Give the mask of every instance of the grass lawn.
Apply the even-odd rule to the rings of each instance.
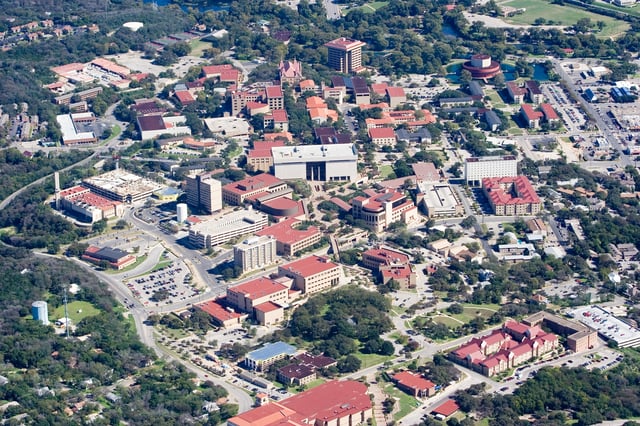
[[[135,268],[145,260],[146,260],[147,256],[148,255],[141,255],[143,256],[138,256],[135,263],[125,268],[120,270],[110,269],[110,268],[103,271],[109,274],[120,274],[134,269]]]
[[[311,382],[306,385],[306,389],[311,389],[315,387],[319,386],[325,383],[327,381],[321,378],[319,378]]]
[[[573,25],[579,20],[585,18],[589,18],[594,24],[598,21],[602,21],[606,24],[602,31],[598,31],[594,26],[596,37],[605,38],[621,35],[630,28],[629,24],[614,18],[594,13],[578,8],[565,5],[552,4],[548,1],[514,0],[499,3],[511,7],[527,9],[524,13],[507,18],[506,21],[515,24],[532,25],[538,17],[553,21],[554,25]]]
[[[374,13],[379,9],[387,5],[389,3],[385,1],[377,1],[375,2],[367,3],[362,6],[356,8],[350,9],[349,8],[349,12],[353,10],[360,10],[364,13],[370,14]]]
[[[433,321],[436,323],[445,325],[450,328],[453,329],[460,327],[463,323],[453,318],[447,316],[441,315],[433,317]]]
[[[189,42],[190,48],[191,46],[191,51],[190,55],[198,57],[202,57],[203,52],[207,49],[211,48],[212,46],[211,42],[207,42],[200,40],[193,40]]]
[[[191,335],[191,333],[183,329],[171,329],[165,326],[160,324],[156,324],[155,326],[160,333],[160,335],[168,336],[174,339],[182,339]],[[174,351],[171,348],[170,350]]]
[[[91,303],[83,301],[74,301],[69,303],[68,304],[68,315],[74,325],[76,325],[83,319],[87,317],[98,315],[100,312],[100,310],[94,307]],[[64,305],[61,305],[52,312],[50,316],[54,320],[64,318]]]
[[[382,165],[379,170],[382,178],[386,178],[393,173],[394,173],[392,166],[388,165]]]
[[[392,397],[397,399],[397,403],[399,404],[398,409],[393,416],[395,421],[397,421],[404,417],[421,405],[419,401],[405,393],[396,388],[393,384],[389,384],[384,388],[387,393]]]
[[[475,423],[475,426],[489,426],[489,418],[485,418]]]
[[[364,354],[358,352],[354,354],[357,358],[361,360],[362,363],[361,368],[367,368],[375,365],[384,363],[386,361],[394,358],[394,356],[387,356],[375,354]]]
[[[161,261],[156,264],[149,272],[149,273],[157,271],[168,266],[172,264],[174,262],[171,260],[167,260],[165,261]]]
[[[118,137],[122,132],[122,130],[120,126],[116,124],[112,127],[111,131],[112,131],[111,135],[105,140],[100,143],[101,147],[102,146],[106,144],[110,141]]]
[[[461,314],[451,314],[451,318],[452,317],[461,321],[465,323],[469,323],[475,317],[479,316],[486,320],[490,317],[499,309],[499,305],[488,305],[484,306],[472,305],[464,305],[464,312]]]

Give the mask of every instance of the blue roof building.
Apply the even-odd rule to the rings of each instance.
[[[244,361],[245,365],[248,369],[262,371],[277,361],[296,354],[298,350],[293,346],[283,342],[276,342],[265,345],[261,348],[248,353]]]

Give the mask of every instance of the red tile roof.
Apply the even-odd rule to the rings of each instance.
[[[307,257],[281,266],[279,267],[294,274],[307,278],[325,271],[331,270],[340,266],[332,262],[328,258],[314,255]]]
[[[559,117],[556,112],[550,104],[544,103],[540,105],[540,108],[545,117],[546,120],[555,120],[559,119]]]
[[[405,90],[401,87],[388,87],[386,90],[387,95],[391,98],[398,97],[406,97]]]
[[[367,393],[367,387],[362,383],[355,381],[331,381],[314,388],[293,396],[281,402],[282,405],[303,415],[309,419],[315,419],[319,420],[323,423],[328,423],[339,418],[344,418],[350,415],[371,409],[372,405],[371,401]]]
[[[293,218],[290,218],[256,232],[257,236],[268,235],[272,236],[279,242],[285,244],[291,244],[306,239],[313,235],[320,233],[320,230],[314,226],[310,226],[305,230],[295,228],[296,223],[297,224],[301,222]]]
[[[194,98],[189,91],[179,91],[175,92],[176,99],[178,99],[181,104],[186,105],[195,102]]]
[[[404,386],[408,387],[412,389],[424,391],[430,389],[435,388],[436,385],[432,382],[415,373],[408,371],[404,371],[394,375],[393,379]]]
[[[265,191],[270,187],[280,185],[284,182],[274,176],[266,173],[263,173],[258,175],[235,182],[223,186],[223,190],[226,191],[238,194],[243,194],[263,188]]]
[[[395,138],[395,133],[393,129],[393,128],[386,127],[382,127],[380,128],[375,128],[369,129],[369,136],[373,139],[380,139]]]
[[[542,118],[543,114],[539,111],[535,111],[531,105],[526,104],[522,104],[521,106],[521,110],[524,114],[527,120],[533,121]]]
[[[270,301],[262,303],[256,306],[254,306],[254,309],[261,312],[271,312],[282,308],[281,306],[277,304]]]
[[[230,288],[227,291],[235,293],[241,293],[246,297],[252,299],[252,300],[283,291],[289,288],[284,285],[275,281],[265,277],[261,277]]]
[[[363,254],[363,256],[373,257],[377,261],[384,264],[405,264],[409,262],[409,256],[403,253],[382,247],[376,247],[365,251]]]
[[[540,203],[540,199],[537,195],[534,188],[525,176],[518,176],[516,177],[488,178],[482,179],[482,185],[489,198],[494,205]],[[512,195],[511,191],[504,189],[510,186],[515,190],[516,196]]]
[[[282,97],[283,95],[282,90],[280,86],[269,86],[265,88],[265,90],[267,98],[275,98]]]
[[[398,266],[387,266],[382,268],[380,272],[383,278],[396,279],[405,279],[411,276],[412,272],[410,265],[400,265]]]
[[[211,300],[206,302],[195,305],[197,307],[210,315],[221,322],[225,322],[225,321],[238,318],[243,315],[235,312],[231,312],[215,301]]]
[[[459,406],[453,399],[449,399],[432,410],[432,413],[439,414],[443,415],[443,416],[447,417],[459,410]]]
[[[375,93],[382,96],[384,95],[389,84],[385,83],[374,83],[372,84],[371,85],[371,90]]]

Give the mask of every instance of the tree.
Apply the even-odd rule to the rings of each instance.
[[[473,79],[471,72],[465,69],[463,69],[460,73],[460,82],[464,85],[468,85]]]
[[[354,355],[350,354],[343,358],[338,361],[337,366],[338,370],[342,373],[348,373],[358,371],[361,367],[361,360]]]
[[[461,221],[460,226],[464,228],[465,229],[469,229],[476,225],[477,221],[478,220],[474,217],[476,216],[469,216],[467,217]]]

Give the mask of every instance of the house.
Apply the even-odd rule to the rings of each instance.
[[[394,375],[392,379],[400,389],[414,397],[419,398],[429,397],[434,395],[436,391],[436,385],[429,380],[424,378],[419,374],[408,371],[403,371]]]

